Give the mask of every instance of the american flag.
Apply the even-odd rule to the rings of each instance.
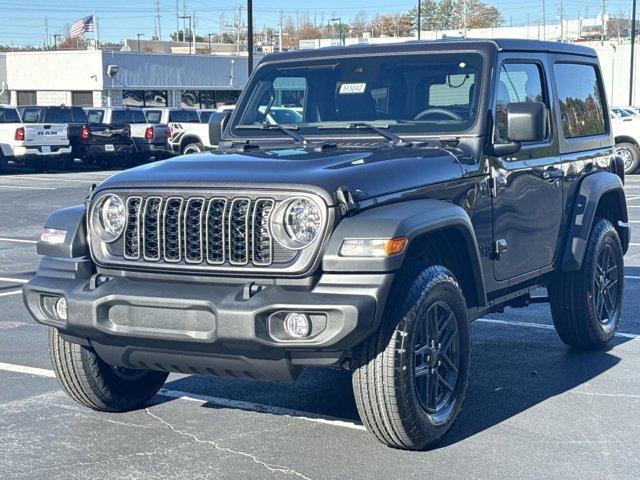
[[[90,15],[76,21],[71,27],[69,33],[70,38],[75,38],[79,37],[85,33],[94,31],[94,22],[93,15]]]

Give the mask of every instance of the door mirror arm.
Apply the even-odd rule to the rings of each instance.
[[[522,146],[521,142],[510,142],[506,143],[498,143],[490,145],[489,151],[488,153],[492,156],[497,157],[497,158],[515,154],[521,150]]]

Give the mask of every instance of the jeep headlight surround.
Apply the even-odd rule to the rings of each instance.
[[[114,194],[108,194],[101,198],[93,207],[91,218],[91,229],[102,242],[111,243],[120,238],[125,229],[127,220],[126,207],[122,199],[118,196]]]
[[[306,248],[314,243],[319,237],[322,231],[324,222],[324,214],[321,206],[314,200],[308,197],[299,196],[286,199],[277,206],[271,217],[270,227],[274,238],[280,245],[293,250],[300,250]]]

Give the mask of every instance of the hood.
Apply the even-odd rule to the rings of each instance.
[[[124,171],[105,180],[97,189],[153,187],[188,188],[238,188],[305,189],[321,194],[330,205],[336,205],[335,191],[340,187],[347,187],[357,201],[458,178],[464,173],[454,153],[438,147],[412,148],[390,146],[358,150],[346,149],[330,149],[320,152],[300,148],[276,149],[239,153],[211,152],[181,156]]]

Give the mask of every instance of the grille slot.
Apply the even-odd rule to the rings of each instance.
[[[250,200],[243,198],[236,198],[231,203],[229,211],[228,225],[229,237],[229,262],[233,265],[246,265],[249,260],[249,234]]]
[[[188,263],[201,263],[203,260],[203,245],[204,243],[202,222],[203,218],[205,202],[204,198],[190,198],[186,203],[184,211],[184,217],[185,259]]]
[[[226,255],[225,215],[227,207],[227,200],[223,198],[214,198],[210,200],[207,210],[206,230],[207,246],[207,262],[216,265],[221,265],[225,263]]]
[[[270,199],[258,199],[255,203],[252,226],[253,230],[252,234],[253,256],[253,262],[257,265],[270,265],[273,260],[273,240],[270,234],[269,227],[269,218],[274,205],[274,201]]]
[[[178,197],[170,197],[165,204],[163,219],[164,247],[164,259],[168,262],[178,262],[181,260],[182,244],[182,228],[181,215],[183,203],[183,199]]]
[[[140,230],[139,226],[140,222],[140,214],[142,199],[139,197],[130,197],[127,201],[127,224],[124,236],[124,257],[127,259],[138,259],[140,256]]]
[[[152,261],[159,261],[161,252],[160,239],[161,224],[162,198],[158,197],[149,197],[146,201],[142,216],[143,222],[142,238],[143,256],[145,260]]]

